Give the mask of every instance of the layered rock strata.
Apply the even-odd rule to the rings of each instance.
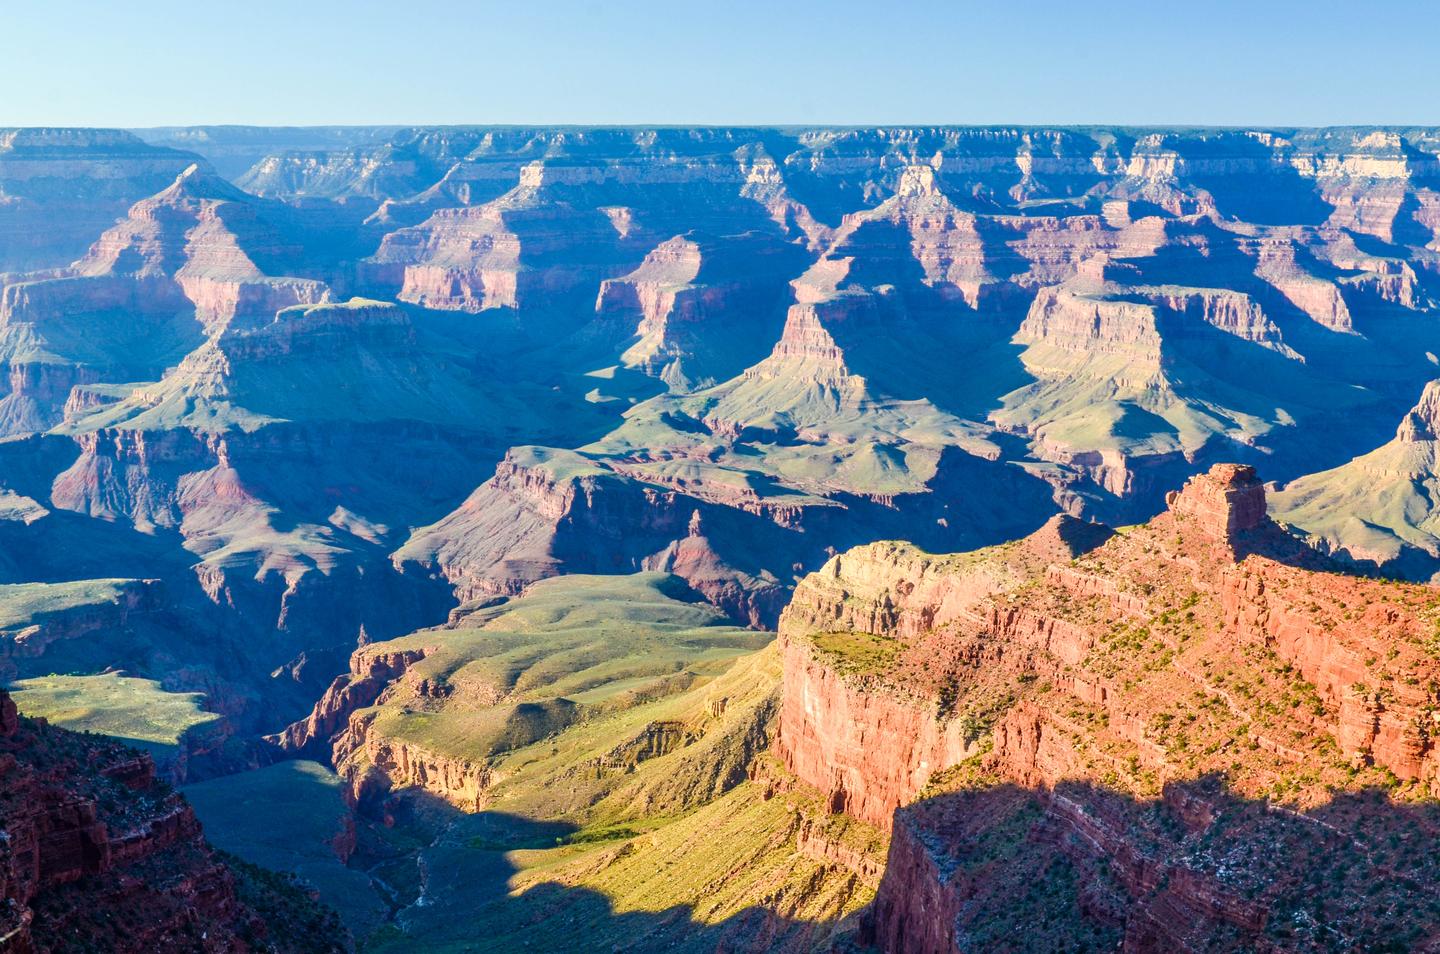
[[[1027,540],[987,551],[937,558],[891,543],[845,553],[802,583],[781,624],[786,670],[778,751],[791,771],[830,794],[832,807],[894,828],[890,858],[867,931],[885,951],[958,951],[993,944],[1040,909],[1057,943],[1087,936],[1133,951],[1237,949],[1258,943],[1286,951],[1324,937],[1364,946],[1395,930],[1430,938],[1440,924],[1417,910],[1390,923],[1347,901],[1330,910],[1303,886],[1328,872],[1334,850],[1358,857],[1355,876],[1402,910],[1429,873],[1426,859],[1369,848],[1378,831],[1403,840],[1434,824],[1423,805],[1440,784],[1440,765],[1430,738],[1437,665],[1429,649],[1438,599],[1424,587],[1351,577],[1280,531],[1266,516],[1264,489],[1249,466],[1219,465],[1171,495],[1168,513],[1117,534],[1061,518]],[[1324,906],[1332,920],[1323,928],[1309,922]],[[1275,854],[1254,854],[1256,840],[1277,846]],[[1027,883],[1032,897],[1023,904],[1012,894]],[[1317,851],[1312,832],[1336,843]]]

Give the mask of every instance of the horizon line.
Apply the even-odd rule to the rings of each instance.
[[[338,122],[302,123],[280,122],[205,122],[138,124],[24,124],[0,123],[0,129],[12,131],[39,130],[108,130],[134,132],[199,129],[293,129],[297,130],[344,129],[400,130],[416,128],[561,129],[750,129],[779,130],[944,129],[1006,129],[1103,130],[1126,129],[1173,130],[1264,130],[1419,129],[1440,131],[1440,122],[1392,122],[1376,121],[1327,123],[1263,122],[1245,123],[1223,122],[1145,122],[1123,121],[1049,122],[1013,121],[907,122],[901,121],[859,122],[553,122],[417,121],[413,122]]]

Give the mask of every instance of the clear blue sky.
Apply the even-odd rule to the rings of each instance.
[[[1306,125],[1358,123],[1440,124],[1440,1],[1428,0],[840,0],[530,0],[515,2],[440,0],[127,0],[0,0],[0,125],[61,125],[461,123],[1168,123]]]

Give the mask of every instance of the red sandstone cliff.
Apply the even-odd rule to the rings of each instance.
[[[0,920],[0,950],[22,954],[81,949],[132,952],[342,951],[349,938],[333,916],[314,908],[302,893],[271,906],[276,900],[235,872],[207,846],[191,807],[167,785],[156,780],[151,758],[117,744],[81,736],[18,717],[10,696],[0,691]],[[243,893],[263,902],[272,913],[288,908],[301,922],[265,921],[242,898]]]
[[[1021,544],[944,558],[883,544],[841,555],[803,583],[781,623],[786,665],[778,751],[793,773],[831,794],[833,807],[894,827],[890,861],[867,930],[886,951],[957,951],[994,943],[998,949],[1023,949],[994,933],[1026,916],[1007,893],[1028,882],[1049,885],[1026,911],[1055,910],[1044,931],[1069,940],[1086,931],[1128,950],[1293,949],[1312,929],[1287,922],[1294,910],[1318,911],[1303,885],[1328,864],[1308,833],[1321,833],[1397,905],[1429,875],[1428,860],[1368,850],[1365,831],[1384,830],[1403,840],[1435,823],[1421,810],[1402,806],[1440,788],[1432,735],[1440,668],[1429,647],[1440,597],[1427,588],[1342,576],[1267,520],[1263,488],[1250,468],[1226,464],[1170,496],[1170,513],[1102,542],[1094,528],[1066,552],[1055,547],[1063,520]],[[1348,901],[1335,908],[1333,930],[1352,943],[1384,936],[1385,925]],[[1440,938],[1440,923],[1415,913],[1402,919],[1409,936]],[[1390,787],[1390,802],[1363,795],[1366,785]],[[974,852],[1001,859],[977,868]]]

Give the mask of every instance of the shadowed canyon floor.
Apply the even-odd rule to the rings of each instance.
[[[1440,421],[1440,133],[1427,128],[1207,129],[991,127],[839,128],[436,128],[0,130],[0,677],[22,712],[138,745],[192,800],[221,848],[312,883],[366,949],[579,948],[805,950],[873,944],[887,950],[1019,949],[1024,908],[1045,914],[1027,940],[1059,949],[1422,949],[1440,942],[1410,884],[1435,885],[1426,860],[1389,851],[1427,839],[1435,784],[1436,452]],[[1306,852],[1302,831],[1357,856],[1340,900],[1303,887],[1332,861]]]

